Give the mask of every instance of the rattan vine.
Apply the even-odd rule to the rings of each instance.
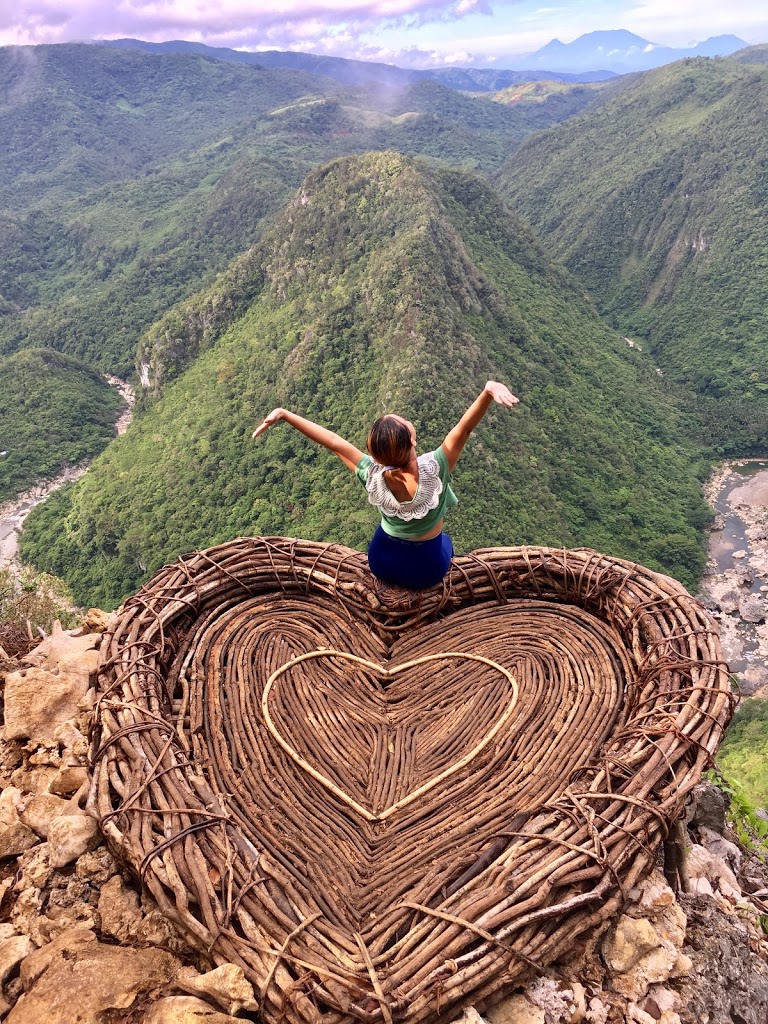
[[[103,644],[92,748],[94,775],[91,803],[116,854],[140,876],[163,909],[214,959],[242,965],[258,993],[264,1022],[344,1024],[452,1019],[468,1001],[482,1009],[516,984],[525,973],[553,962],[581,933],[614,912],[630,886],[647,870],[684,798],[708,764],[731,712],[728,674],[709,614],[673,580],[591,551],[531,547],[483,550],[456,560],[444,584],[418,596],[379,586],[368,572],[365,557],[342,547],[278,538],[253,538],[190,554],[160,572],[126,604]]]

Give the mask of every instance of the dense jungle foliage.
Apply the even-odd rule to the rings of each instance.
[[[364,546],[377,520],[362,489],[340,462],[282,423],[253,443],[251,429],[276,403],[291,407],[343,433],[363,448],[367,426],[383,410],[398,410],[415,420],[422,450],[436,446],[489,377],[506,380],[523,400],[517,410],[493,410],[474,435],[455,475],[460,504],[448,524],[458,550],[512,543],[587,544],[670,572],[692,585],[703,565],[701,530],[709,514],[700,496],[696,452],[681,441],[681,418],[661,390],[652,364],[609,329],[567,277],[551,265],[533,237],[480,178],[385,152],[340,160],[310,174],[258,247],[201,296],[179,307],[152,336],[148,359],[160,374],[171,364],[164,390],[77,486],[62,490],[27,519],[22,556],[67,580],[79,600],[113,605],[159,565],[183,551],[246,533],[295,535]]]
[[[53,476],[64,467],[76,465],[93,457],[105,447],[114,436],[114,423],[123,400],[98,373],[72,358],[51,350],[26,350],[8,357],[0,357],[0,453],[0,503],[16,495],[42,478]]]
[[[429,80],[398,89],[344,87],[325,77],[296,70],[267,69],[185,54],[154,55],[99,46],[69,45],[0,48],[0,249],[0,354],[27,346],[56,348],[123,377],[133,372],[137,339],[170,306],[199,290],[260,236],[264,220],[277,212],[311,169],[343,154],[390,148],[488,172],[498,167],[525,136],[597,101],[598,94],[581,87],[510,107],[482,98],[469,98]]]
[[[698,417],[697,435],[717,454],[764,453],[768,421],[768,330],[764,313],[768,304],[768,258],[764,236],[768,203],[768,136],[762,128],[768,121],[768,66],[726,59],[682,61],[638,77],[632,85],[595,110],[532,138],[512,157],[497,177],[499,188],[541,236],[547,249],[585,283],[601,311],[624,333],[644,342],[669,382]]]

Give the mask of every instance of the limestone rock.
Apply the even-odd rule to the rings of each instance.
[[[191,970],[182,972],[177,980],[177,986],[183,990],[195,995],[204,995],[234,1016],[241,1010],[258,1011],[258,1004],[255,999],[252,985],[247,980],[241,967],[231,964],[224,964],[202,975],[194,974]]]
[[[165,997],[152,1004],[143,1017],[143,1024],[242,1024],[242,1020],[215,1010],[210,1004],[192,996],[177,996],[173,997]]]
[[[86,928],[73,928],[65,932],[52,942],[29,955],[22,963],[20,976],[25,991],[6,1020],[7,1024],[100,1024],[107,1010],[124,1009],[132,1006],[138,995],[157,989],[169,983],[178,971],[180,963],[173,955],[157,949],[130,949],[100,943],[92,931]]]
[[[45,638],[42,643],[25,657],[25,661],[35,666],[51,669],[60,668],[64,670],[85,667],[88,672],[96,672],[98,665],[98,648],[101,642],[101,637],[99,633],[79,634],[78,630],[64,631],[57,619],[54,624],[51,635]]]
[[[0,828],[0,860],[15,857],[40,843],[40,838],[35,832],[20,822]]]
[[[99,845],[102,839],[98,824],[93,818],[84,814],[70,814],[57,817],[50,823],[48,834],[50,865],[55,868],[63,867]]]
[[[706,826],[702,826],[699,831],[701,845],[716,857],[720,858],[730,868],[734,875],[737,875],[741,868],[743,857],[741,849],[734,843],[728,840],[720,833]]]
[[[54,672],[39,668],[30,668],[7,674],[5,692],[5,739],[28,738],[37,742],[52,740],[57,727],[69,719],[75,718],[78,714],[78,703],[85,697],[89,684],[89,668],[78,667]]]
[[[52,821],[66,811],[69,806],[68,802],[52,794],[31,794],[22,798],[18,805],[18,813],[20,821],[30,828],[40,836],[46,839]]]
[[[102,633],[108,630],[115,621],[117,617],[116,613],[109,613],[97,608],[89,608],[82,620],[82,628],[85,633]]]
[[[706,879],[710,884],[713,890],[718,891],[733,901],[741,900],[741,891],[738,881],[733,872],[725,861],[699,844],[692,844],[687,860],[688,871],[692,882],[697,879]],[[699,887],[695,887],[698,892],[703,890]]]
[[[0,795],[0,859],[6,859],[17,856],[38,844],[40,840],[36,833],[21,821],[18,814],[18,807],[22,798],[21,790],[13,786],[7,786]]]
[[[4,983],[12,970],[34,950],[34,946],[28,936],[15,935],[0,942],[0,984]]]
[[[690,823],[695,827],[706,827],[721,835],[725,827],[726,815],[725,796],[723,792],[711,782],[703,781],[694,788],[692,795],[692,807],[690,815]]]
[[[96,885],[103,885],[109,878],[118,873],[120,869],[106,846],[102,846],[79,857],[76,863],[75,872],[76,877],[83,880]]]
[[[688,964],[680,961],[680,953],[685,927],[685,918],[681,910],[682,922],[677,922],[670,928],[670,921],[652,923],[647,918],[634,918],[623,914],[603,942],[603,954],[606,965],[613,976],[609,985],[613,990],[636,1002],[643,998],[652,984],[665,981],[678,971],[687,968]]]
[[[740,616],[744,621],[757,624],[766,620],[766,606],[763,600],[755,594],[742,600],[739,605],[739,612]]]
[[[541,1007],[535,1006],[524,994],[515,994],[499,1003],[485,1013],[489,1024],[546,1024],[545,1012]]]
[[[738,611],[739,605],[739,594],[734,590],[730,590],[721,595],[719,600],[720,608],[725,614],[732,614]]]
[[[77,792],[87,783],[89,778],[87,769],[82,766],[75,766],[67,765],[60,768],[49,784],[49,791],[57,795],[68,796]]]
[[[120,875],[116,873],[104,883],[99,896],[98,907],[101,923],[101,931],[123,943],[135,943],[159,945],[180,951],[186,947],[171,922],[166,919],[156,907],[145,910],[140,905],[139,895],[125,883]]]

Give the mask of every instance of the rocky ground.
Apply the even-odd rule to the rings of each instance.
[[[214,1024],[258,1019],[258,997],[238,966],[231,964],[213,966],[187,947],[177,930],[106,849],[88,806],[89,779],[86,738],[99,642],[109,617],[92,610],[77,631],[56,630],[21,661],[0,662],[0,688],[4,703],[4,734],[0,749],[0,1018],[10,1024]],[[758,858],[738,848],[727,831],[724,796],[709,783],[701,785],[687,817],[689,893],[674,895],[658,869],[628,895],[623,912],[528,985],[482,1016],[472,1007],[465,1012],[463,1024],[765,1024],[768,1015],[768,869]]]
[[[718,621],[725,658],[740,669],[738,673],[741,692],[746,696],[768,696],[768,467],[749,478],[741,478],[736,471],[740,463],[729,462],[723,465],[708,483],[705,494],[713,506],[721,494],[727,495],[724,511],[718,514],[713,525],[710,558],[699,596]],[[722,540],[722,531],[735,516],[745,524],[744,545],[730,552],[729,542]],[[717,558],[721,553],[726,553],[728,564],[724,571],[718,567]]]

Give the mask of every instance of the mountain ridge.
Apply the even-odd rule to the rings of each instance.
[[[601,310],[619,330],[645,342],[670,382],[689,392],[688,407],[701,419],[700,436],[720,454],[761,453],[768,424],[768,384],[763,310],[768,302],[768,278],[763,259],[768,151],[762,134],[753,129],[768,116],[768,70],[765,65],[696,59],[652,71],[599,108],[525,143],[498,175],[497,184],[521,215],[527,218],[552,253],[583,281]]]
[[[156,334],[160,364],[168,342],[182,353],[178,373],[76,487],[60,492],[29,517],[22,543],[22,556],[66,579],[77,594],[114,604],[157,566],[182,551],[246,534],[299,536],[363,547],[376,522],[358,484],[332,457],[290,430],[278,428],[252,443],[252,426],[275,404],[291,407],[362,444],[369,424],[382,409],[400,410],[414,419],[424,450],[437,446],[488,377],[507,380],[524,398],[519,414],[492,413],[473,438],[458,475],[460,511],[449,525],[458,550],[512,543],[584,544],[625,554],[692,578],[704,561],[699,529],[709,514],[700,497],[695,451],[680,444],[678,414],[662,394],[652,366],[602,323],[578,289],[551,264],[527,228],[508,212],[486,183],[474,176],[382,152],[340,159],[310,174],[240,271],[238,301],[220,280],[200,302],[232,309],[203,347],[182,314],[174,330]],[[192,344],[191,360],[184,362],[185,338]]]

